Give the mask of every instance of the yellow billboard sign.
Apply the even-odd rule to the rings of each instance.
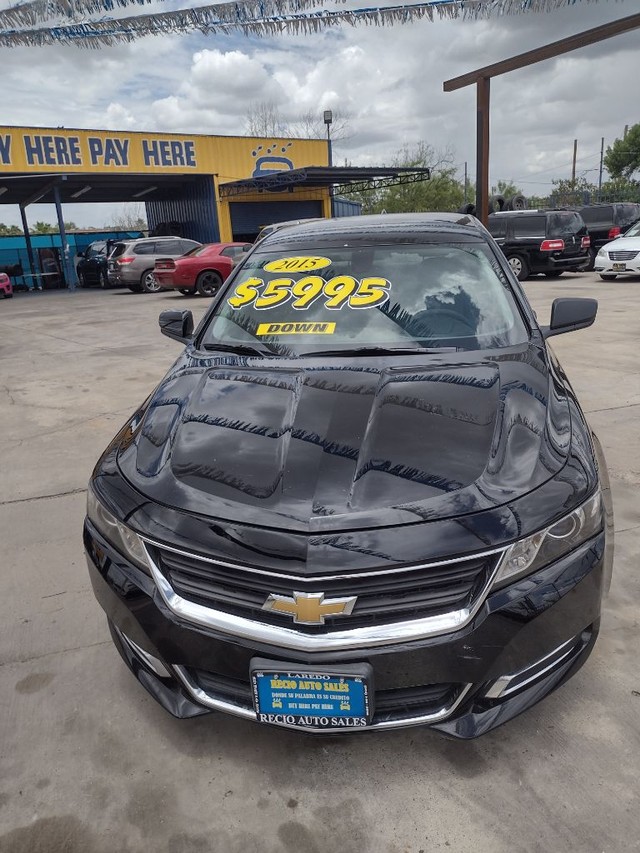
[[[36,128],[0,127],[0,173],[71,173],[76,172],[217,174],[221,180],[232,180],[311,165],[327,165],[327,143],[320,140],[281,140],[176,134],[167,134]]]

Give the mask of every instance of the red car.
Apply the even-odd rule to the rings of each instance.
[[[4,273],[0,273],[0,291],[4,298],[11,298],[13,295],[13,289],[12,284],[8,275]]]
[[[231,272],[236,260],[253,244],[228,242],[208,244],[196,248],[178,259],[165,258],[156,260],[154,274],[157,281],[162,289],[178,289],[185,297],[197,294],[212,297]]]

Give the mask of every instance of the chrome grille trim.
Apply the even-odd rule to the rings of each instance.
[[[173,664],[172,669],[188,693],[195,701],[211,710],[223,712],[257,722],[257,715],[253,707],[244,706],[219,699],[207,693],[198,686],[184,667]],[[420,725],[428,725],[443,721],[453,714],[467,696],[473,685],[469,683],[464,685],[452,703],[431,713],[375,723],[361,728],[349,728],[348,732],[363,732],[375,730],[402,728]],[[302,731],[332,735],[346,732],[340,729],[331,729],[323,730],[310,727],[290,726],[277,724],[281,727],[290,728],[297,731]]]
[[[323,634],[304,634],[293,628],[268,624],[207,607],[184,598],[176,593],[154,560],[149,550],[145,548],[153,579],[165,604],[176,617],[233,638],[300,652],[328,652],[379,647],[421,640],[459,630],[469,624],[484,604],[498,569],[499,561],[488,575],[486,582],[471,606],[447,613],[410,620],[385,624],[329,631]],[[502,548],[490,553],[498,553],[507,549]]]
[[[495,681],[489,690],[485,693],[485,697],[492,699],[505,698],[512,693],[525,687],[542,677],[552,670],[559,666],[575,652],[578,638],[574,637],[559,646],[551,652],[524,668],[513,673],[502,676]],[[514,679],[516,683],[512,686]]]
[[[609,256],[610,260],[615,261],[630,261],[635,259],[638,254],[638,251],[628,250],[620,250],[616,251],[609,251]]]
[[[282,580],[288,580],[300,582],[311,581],[320,583],[344,579],[352,579],[420,570],[426,568],[435,568],[483,558],[503,553],[508,548],[506,546],[447,559],[433,561],[396,568],[382,568],[351,573],[342,573],[330,575],[313,575],[305,576],[298,574],[291,574],[258,568],[204,556],[168,545],[142,534],[136,533],[144,542],[158,549],[172,552],[188,558],[232,569],[254,573]]]

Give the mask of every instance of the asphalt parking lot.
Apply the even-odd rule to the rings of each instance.
[[[156,316],[163,309],[190,307],[199,318],[209,302],[171,294],[139,295],[120,290],[22,294],[0,303],[0,533],[3,591],[0,601],[0,853],[380,853],[487,852],[627,853],[640,849],[640,571],[640,279],[605,283],[587,272],[552,281],[532,278],[525,287],[541,322],[546,322],[555,295],[596,296],[601,304],[594,328],[555,338],[553,344],[606,451],[616,508],[616,552],[613,582],[595,652],[574,679],[529,712],[479,740],[459,743],[424,729],[354,735],[330,740],[262,727],[232,718],[212,715],[181,722],[170,717],[142,689],[119,658],[90,587],[80,540],[86,483],[97,456],[137,404],[148,394],[179,352],[179,345],[160,335]]]

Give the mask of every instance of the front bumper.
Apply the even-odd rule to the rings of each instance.
[[[520,713],[551,692],[578,669],[587,658],[597,637],[602,589],[605,537],[602,533],[562,559],[531,576],[489,594],[471,620],[458,631],[394,643],[392,638],[383,646],[314,653],[253,641],[187,622],[168,608],[152,578],[126,561],[87,523],[85,527],[85,546],[93,589],[109,620],[117,649],[140,682],[170,713],[186,718],[214,710],[256,721],[249,683],[250,660],[259,656],[310,666],[368,662],[374,669],[375,711],[372,724],[361,731],[427,725],[461,738],[477,737]]]
[[[618,275],[640,275],[640,253],[637,258],[629,261],[621,262],[616,262],[597,256],[594,266],[594,271],[601,274]]]

